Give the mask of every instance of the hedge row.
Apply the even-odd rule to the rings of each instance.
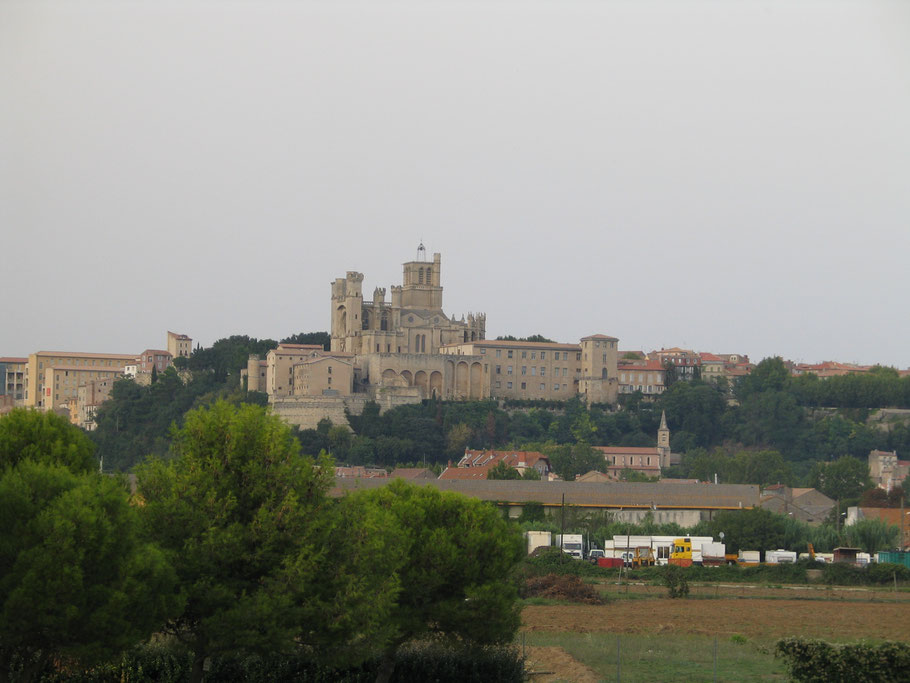
[[[433,681],[440,683],[482,683],[493,680],[508,683],[524,682],[524,660],[515,647],[459,647],[436,643],[425,643],[404,647],[398,652],[392,682]],[[298,655],[262,657],[254,656],[213,658],[206,676],[207,683],[370,683],[376,679],[380,660],[376,659],[355,667],[332,669],[315,665],[303,654]],[[188,680],[192,659],[186,650],[176,645],[141,645],[126,653],[119,662],[98,666],[86,671],[47,672],[41,679],[41,683],[178,683]]]
[[[775,654],[785,660],[792,680],[807,683],[854,683],[859,680],[868,683],[894,683],[910,681],[910,644],[891,642],[874,645],[864,643],[839,645],[818,641],[791,638],[778,641]]]

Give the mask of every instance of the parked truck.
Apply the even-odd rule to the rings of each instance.
[[[670,555],[669,564],[681,566],[690,566],[704,563],[703,547],[707,546],[712,563],[718,551],[722,564],[725,553],[725,546],[721,543],[715,544],[712,537],[693,537],[676,538],[673,543],[673,548]]]
[[[552,533],[548,531],[526,531],[525,535],[527,543],[527,552],[529,555],[535,551],[538,547],[548,547],[552,545]]]
[[[580,560],[584,560],[584,539],[582,534],[567,534],[561,535],[557,534],[554,538],[554,545],[561,548],[565,552],[574,558]]]

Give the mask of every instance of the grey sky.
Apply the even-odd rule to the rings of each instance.
[[[809,362],[829,359],[910,366],[910,270],[910,2],[695,2],[529,2],[0,2],[0,252],[3,262],[0,355],[24,355],[40,349],[133,352],[163,345],[166,329],[184,332],[205,344],[233,333],[273,338],[329,328],[329,282],[349,269],[365,272],[364,290],[401,283],[401,262],[414,258],[418,240],[442,254],[446,313],[487,312],[487,335],[540,333],[566,342],[594,332],[616,335],[623,349],[681,345],[705,351],[748,353],[755,360],[775,354]]]

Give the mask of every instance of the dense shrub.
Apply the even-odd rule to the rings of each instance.
[[[398,654],[392,681],[407,683],[417,680],[436,681],[440,683],[481,683],[487,681],[520,682],[524,680],[524,662],[517,649],[510,647],[464,647],[433,642],[414,644],[403,648]],[[304,652],[293,655],[264,657],[253,655],[213,658],[205,680],[210,683],[370,683],[376,679],[380,660],[373,660],[349,669],[331,669],[314,664]],[[187,680],[192,663],[190,654],[178,644],[142,645],[126,653],[119,662],[98,666],[86,671],[64,670],[46,673],[41,679],[42,683],[181,683]]]
[[[522,567],[524,572],[528,576],[538,576],[550,574],[592,576],[604,574],[603,570],[588,562],[580,561],[573,558],[559,548],[554,546],[538,548],[524,560]]]
[[[888,642],[877,645],[863,644],[834,645],[824,642],[791,638],[778,641],[775,654],[785,660],[792,680],[807,683],[852,683],[859,680],[868,683],[896,683],[910,680],[910,645],[904,643]]]
[[[886,585],[891,583],[896,580],[898,582],[906,582],[910,581],[910,567],[895,563],[876,563],[868,566],[866,570],[869,583],[879,585]]]
[[[676,565],[666,565],[662,570],[664,584],[668,590],[668,597],[673,598],[683,598],[688,596],[689,592],[689,587],[684,568]]]
[[[604,603],[602,596],[589,584],[584,583],[578,575],[569,575],[547,574],[549,575],[529,577],[526,581],[522,593],[522,597],[540,597],[589,604],[599,605]]]

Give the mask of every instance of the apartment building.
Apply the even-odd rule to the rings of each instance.
[[[618,339],[604,335],[592,335],[582,339],[579,344],[551,342],[532,342],[497,340],[485,340],[452,344],[440,347],[440,353],[448,355],[480,357],[484,382],[489,388],[489,395],[496,398],[543,400],[566,400],[580,394],[591,402],[615,402],[619,386],[616,374]]]
[[[25,395],[25,378],[28,359],[20,357],[0,357],[0,395],[4,402],[11,406],[18,406],[23,404]]]
[[[192,352],[192,339],[186,335],[167,331],[167,351],[171,356],[171,358],[183,357],[188,358]]]
[[[666,369],[658,360],[642,360],[640,361],[621,361],[617,368],[619,379],[619,394],[630,394],[636,392],[640,392],[647,397],[653,397],[658,396],[666,390]]]
[[[136,354],[114,354],[47,351],[40,351],[29,355],[26,367],[24,405],[45,410],[54,409],[75,398],[80,383],[122,375],[126,365],[136,363]]]
[[[120,376],[113,376],[100,379],[92,379],[78,386],[75,399],[70,401],[70,419],[76,425],[90,431],[95,428],[94,416],[97,408],[109,398],[114,384]]]
[[[136,360],[137,371],[144,373],[151,373],[153,369],[160,373],[167,369],[172,364],[173,356],[168,350],[152,349],[145,349]]]

